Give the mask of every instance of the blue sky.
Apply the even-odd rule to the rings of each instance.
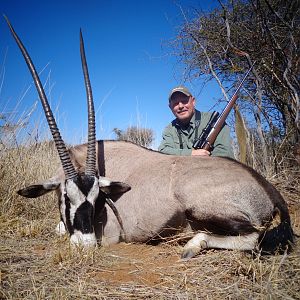
[[[70,143],[84,142],[87,119],[86,112],[86,99],[79,52],[79,28],[83,31],[86,52],[97,115],[97,139],[114,139],[113,128],[125,129],[129,126],[139,126],[154,129],[156,139],[153,146],[155,149],[160,141],[163,128],[172,120],[173,116],[169,109],[167,100],[170,89],[182,83],[186,84],[198,99],[197,107],[202,110],[209,110],[213,105],[218,93],[217,89],[210,87],[201,90],[201,84],[181,81],[184,67],[172,53],[172,49],[166,45],[174,39],[183,21],[179,5],[186,11],[190,11],[194,8],[209,9],[217,5],[217,1],[183,0],[122,1],[118,0],[103,1],[99,0],[38,1],[0,0],[1,13],[7,16],[29,52],[38,71],[42,71],[41,79],[46,85],[46,91],[58,121],[63,138]],[[1,70],[0,112],[18,115],[28,111],[38,99],[28,70],[3,18],[0,22],[1,48]],[[37,108],[31,119],[30,123],[45,121],[40,112],[41,106],[39,102]]]

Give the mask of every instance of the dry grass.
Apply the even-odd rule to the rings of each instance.
[[[1,153],[0,170],[1,185],[0,192],[0,299],[181,299],[300,299],[300,248],[297,244],[291,255],[282,255],[267,257],[253,257],[249,254],[233,251],[222,251],[210,250],[189,261],[179,261],[181,246],[175,243],[164,243],[157,246],[130,244],[121,244],[114,246],[86,251],[79,249],[75,251],[70,250],[67,237],[60,238],[55,235],[54,230],[59,218],[55,194],[50,194],[37,199],[24,199],[14,192],[26,184],[51,176],[59,163],[54,148],[46,142],[30,148],[21,148],[13,150],[4,149]],[[296,233],[300,234],[300,196],[285,189],[282,194],[288,199],[293,199],[289,203],[291,207],[293,223]],[[50,164],[49,159],[55,162]]]

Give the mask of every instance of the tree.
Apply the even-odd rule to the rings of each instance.
[[[177,36],[175,46],[179,55],[187,67],[189,79],[199,78],[208,81],[213,79],[217,81],[226,100],[228,98],[227,91],[228,87],[239,81],[239,77],[255,62],[252,76],[249,76],[239,99],[239,108],[246,120],[245,123],[254,130],[263,158],[262,165],[265,165],[270,156],[267,150],[285,141],[289,145],[295,145],[300,139],[300,105],[299,101],[300,85],[299,81],[300,57],[300,8],[298,0],[231,0],[223,3],[219,0],[219,7],[208,13],[197,11],[196,17],[190,20],[185,16],[186,22]]]
[[[146,147],[150,147],[154,139],[154,133],[152,129],[135,127],[136,126],[131,126],[126,129],[126,131],[120,130],[122,129],[114,128],[113,131],[117,136],[117,140],[123,140],[130,141],[141,146]]]

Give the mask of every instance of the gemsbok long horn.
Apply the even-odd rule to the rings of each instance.
[[[34,65],[27,51],[11,25],[10,22],[6,16],[4,16],[12,34],[16,42],[20,49],[28,67],[31,73],[39,95],[45,114],[48,124],[54,140],[65,175],[67,179],[71,179],[77,177],[76,171],[71,161],[69,153],[66,148],[65,144],[61,136],[54,117],[39,77]]]
[[[82,34],[82,32],[80,29],[80,50],[82,66],[84,77],[87,97],[88,115],[88,143],[87,150],[86,167],[85,174],[88,175],[95,176],[96,172],[96,139],[95,120],[95,116],[93,99],[92,90],[89,77],[87,63],[85,54],[84,45]]]
[[[95,115],[93,98],[91,85],[90,82],[87,64],[84,46],[84,43],[82,35],[82,31],[80,29],[80,51],[82,66],[84,77],[87,97],[88,115],[88,142],[87,149],[86,166],[85,175],[96,176],[96,138],[95,119]],[[125,240],[125,233],[122,220],[120,215],[113,202],[110,198],[106,197],[106,201],[110,207],[113,211],[119,223],[121,228],[122,236],[123,240]]]

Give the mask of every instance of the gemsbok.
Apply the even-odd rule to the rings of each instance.
[[[24,197],[34,198],[55,190],[58,195],[59,208],[61,221],[58,227],[60,232],[67,230],[70,235],[71,244],[87,246],[115,244],[121,241],[130,242],[145,242],[166,237],[179,232],[194,232],[194,236],[184,246],[182,258],[190,258],[198,254],[202,249],[211,248],[248,250],[261,249],[269,253],[291,249],[294,237],[287,205],[278,191],[266,180],[252,169],[234,160],[220,157],[186,157],[167,155],[123,141],[96,141],[94,107],[82,36],[80,30],[80,52],[87,94],[88,112],[88,143],[67,149],[60,134],[38,75],[28,53],[6,17],[6,20],[31,72],[57,149],[62,166],[53,177],[48,180],[23,188],[17,192]],[[275,216],[279,216],[280,221],[274,224]]]

